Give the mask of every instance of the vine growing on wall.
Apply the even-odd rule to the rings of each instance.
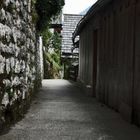
[[[61,12],[63,5],[64,7],[65,1],[63,0],[33,0],[35,4],[36,12],[38,16],[37,15],[37,20],[36,27],[39,34],[40,35],[42,36],[43,40],[43,45],[45,46],[44,53],[44,77],[47,78],[59,78],[60,62],[60,51],[61,41],[60,34],[56,32],[53,33],[49,31],[49,24],[51,23],[51,19],[55,19]]]
[[[53,79],[60,78],[60,74],[59,72],[61,68],[60,63],[60,52],[61,40],[60,35],[56,32],[53,33],[49,32],[50,34],[48,41],[48,45],[45,47],[44,56],[44,69],[45,73],[44,74],[44,78],[51,79]]]

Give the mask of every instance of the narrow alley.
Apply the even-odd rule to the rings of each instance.
[[[0,140],[140,140],[140,129],[133,125],[128,123],[121,118],[120,114],[115,112],[104,105],[96,101],[96,99],[86,95],[76,84],[65,80],[44,80],[43,85],[39,92],[36,96],[32,102],[31,107],[25,115],[25,118],[13,126],[10,131],[6,134],[0,136]]]

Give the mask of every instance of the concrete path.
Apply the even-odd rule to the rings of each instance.
[[[36,96],[35,100],[33,101],[30,109],[23,120],[19,122],[14,126],[11,129],[6,135],[0,136],[0,140],[140,140],[140,128],[139,128],[126,122],[121,118],[119,114],[97,102],[94,98],[86,96],[81,90],[71,83],[67,81],[63,80],[44,80],[42,89],[40,91]]]

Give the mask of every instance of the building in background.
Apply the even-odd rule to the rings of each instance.
[[[78,54],[79,52],[78,47],[74,47],[73,44],[72,38],[72,34],[74,31],[78,23],[81,19],[84,16],[80,15],[69,14],[65,14],[63,15],[62,34],[62,38],[61,55],[61,61],[64,67],[64,78],[69,78],[69,70],[68,70],[70,66],[75,60],[76,59],[78,59]],[[78,38],[77,36],[77,40],[78,42]]]
[[[52,18],[50,26],[50,29],[54,29],[53,30],[54,33],[55,31],[59,33],[61,33],[62,27],[62,13],[60,13],[56,18]]]
[[[81,20],[82,16],[82,15],[66,14],[64,14],[63,17],[63,23],[62,27],[63,25],[62,36],[62,42],[61,53],[61,57],[65,59],[66,57],[68,58],[72,58],[72,49],[73,45],[72,38],[72,34],[74,31],[79,21]],[[78,49],[75,49],[73,53],[78,53]]]

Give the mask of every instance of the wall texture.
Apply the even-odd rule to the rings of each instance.
[[[40,51],[37,47],[36,38],[36,32],[34,24],[32,23],[31,6],[31,0],[0,0],[0,127],[3,122],[7,122],[14,121],[18,118],[17,117],[21,116],[25,109],[29,101],[35,85],[36,81],[36,80],[40,80],[40,75],[36,76],[38,71],[40,70],[36,68],[36,63],[39,63],[39,54],[35,53]]]
[[[79,78],[85,85],[90,84],[93,88],[96,87],[96,96],[98,99],[112,108],[120,112],[124,118],[131,122],[135,122],[135,123],[140,125],[140,64],[140,38],[139,40],[140,34],[140,0],[136,0],[132,1],[128,0],[120,1],[122,0],[114,0],[102,8],[99,9],[97,13],[93,15],[83,28],[80,33],[80,65]],[[97,52],[94,52],[94,45],[96,41],[94,35],[95,30],[97,33]],[[97,54],[97,64],[96,69],[94,66],[95,61],[94,60],[94,55]],[[97,71],[96,78],[95,77],[94,73],[95,68]],[[97,79],[96,81],[93,79]]]

